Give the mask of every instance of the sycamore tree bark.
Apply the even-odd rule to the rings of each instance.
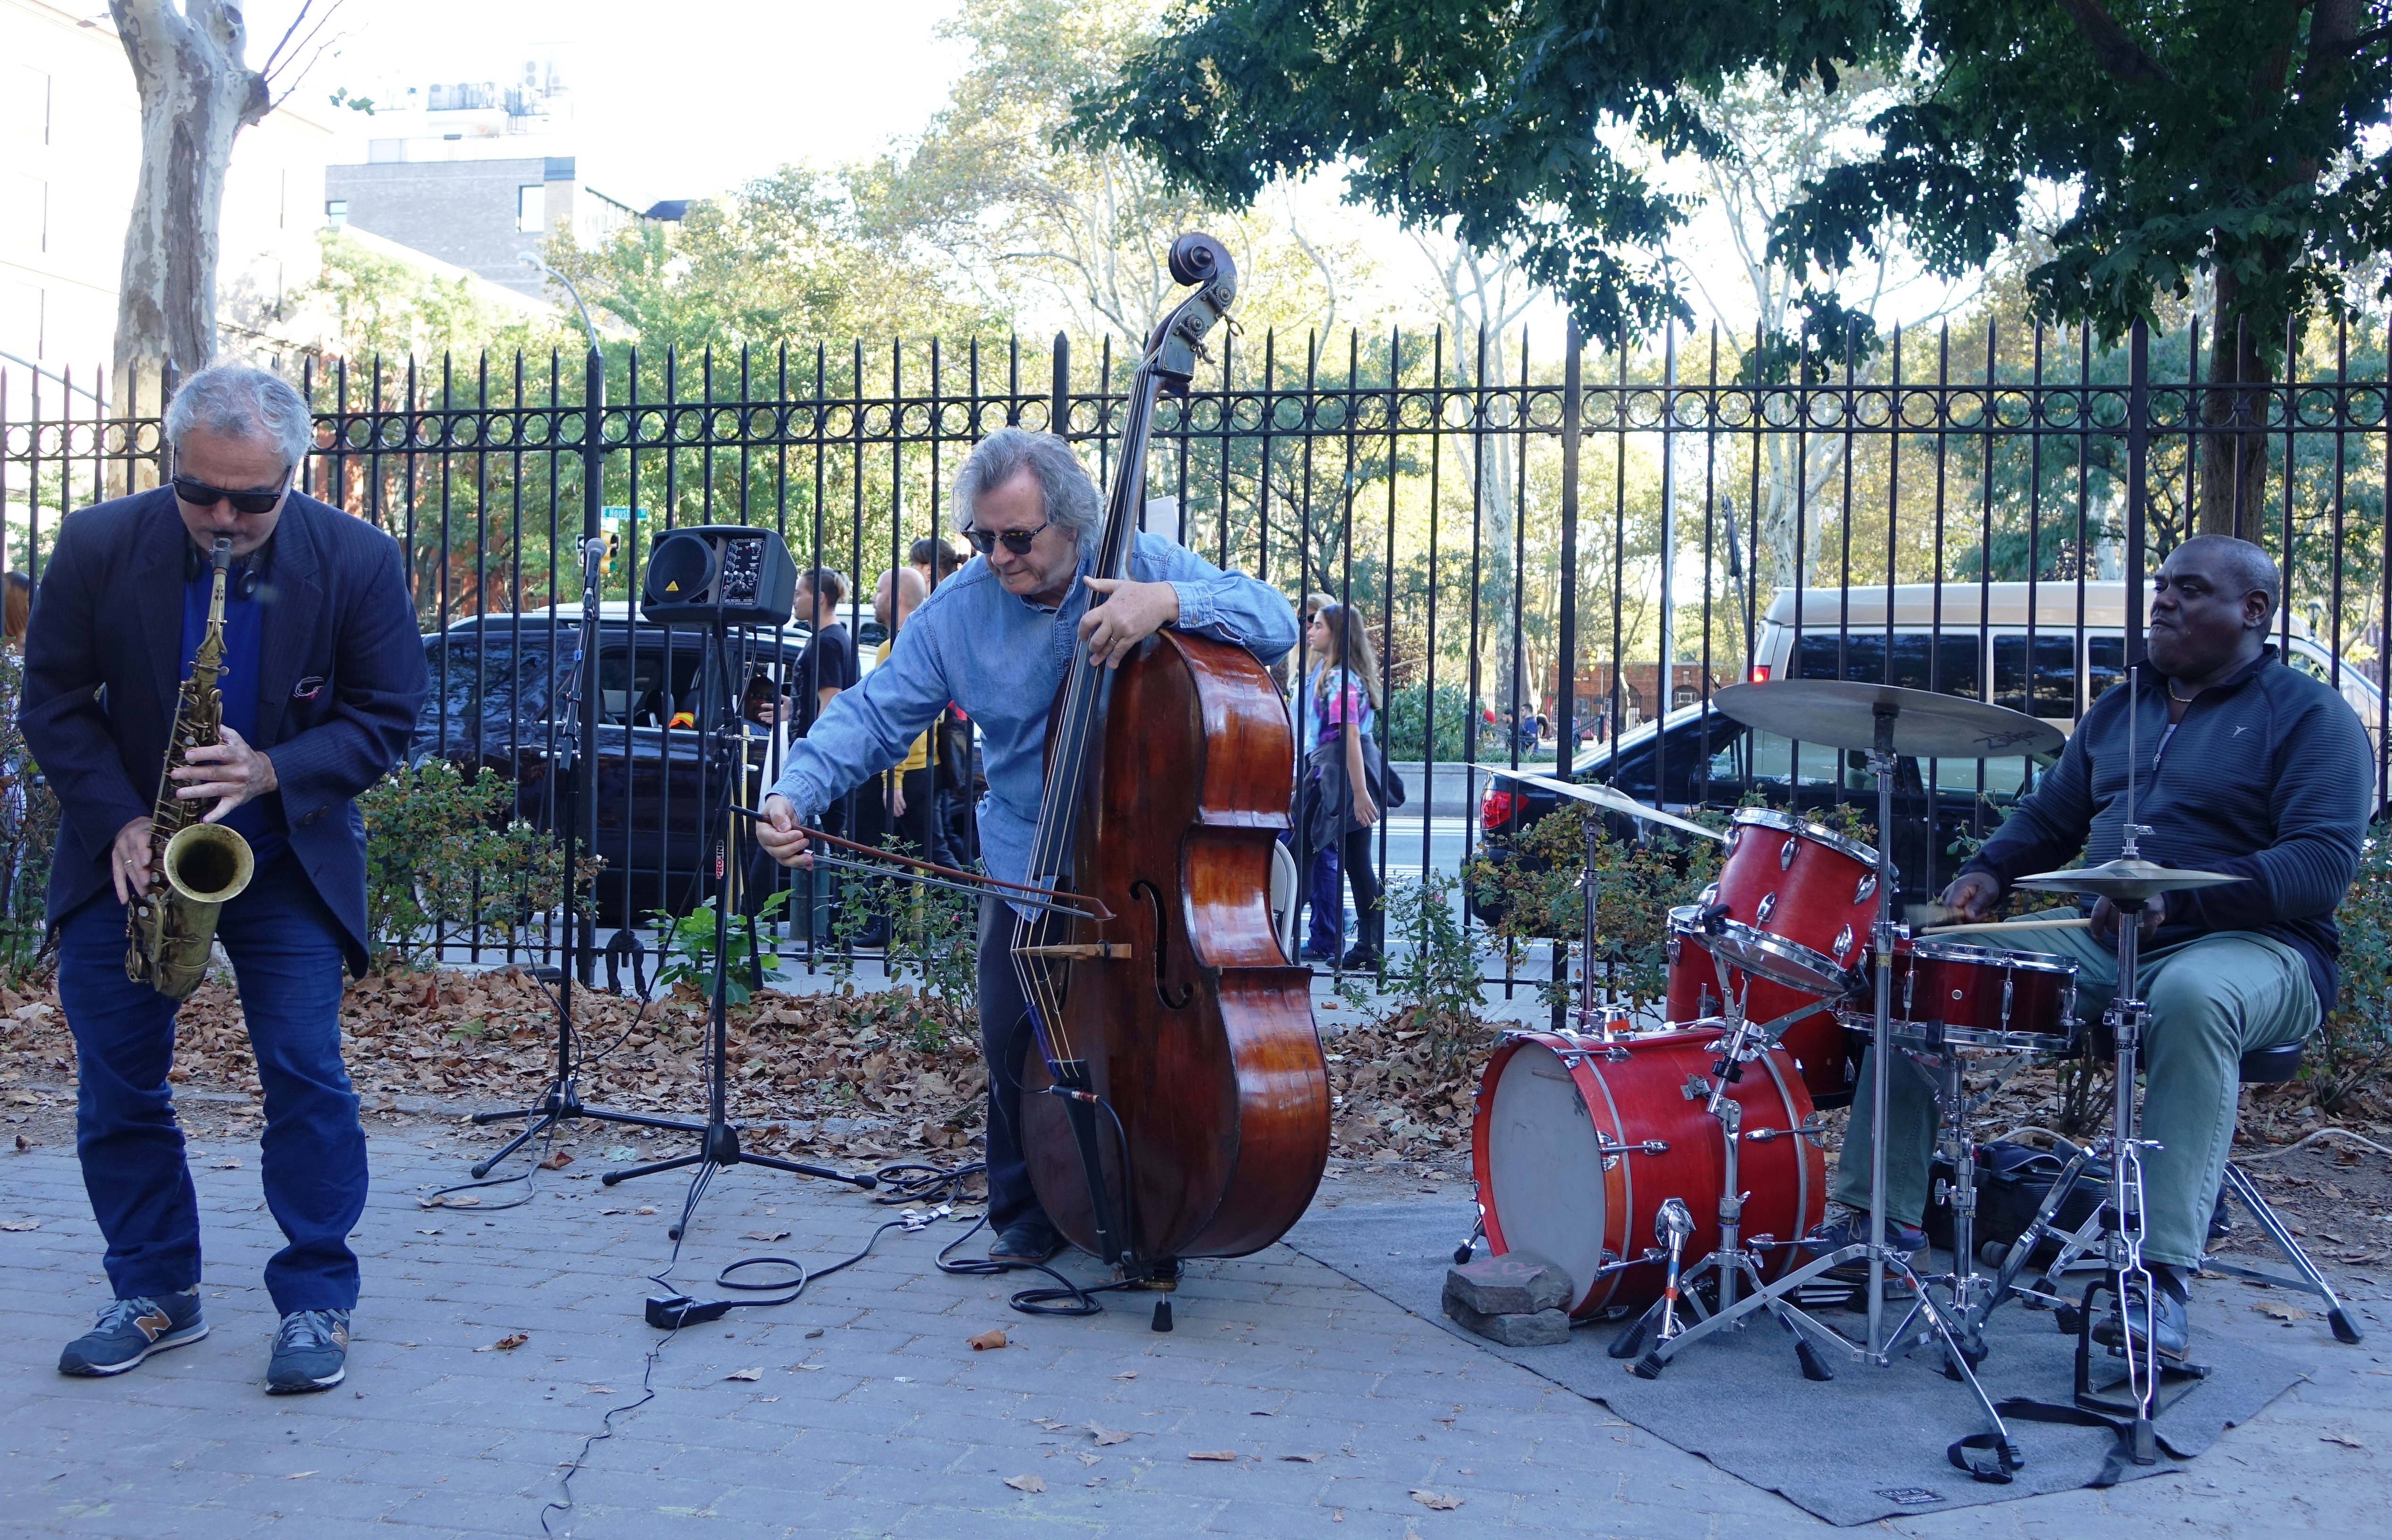
[[[237,135],[266,115],[273,104],[266,75],[245,64],[246,29],[240,10],[216,0],[110,0],[109,8],[134,74],[139,95],[142,152],[138,180],[124,250],[114,354],[118,400],[130,408],[136,380],[156,381],[166,363],[183,377],[209,364],[216,348],[216,280],[224,180]]]

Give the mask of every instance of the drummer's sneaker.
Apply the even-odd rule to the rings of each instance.
[[[2159,1286],[2154,1294],[2155,1308],[2152,1319],[2152,1335],[2159,1358],[2174,1363],[2183,1364],[2189,1356],[2189,1323],[2182,1278],[2164,1264],[2153,1264],[2151,1269]],[[2144,1333],[2145,1314],[2141,1288],[2137,1284],[2126,1288],[2126,1328],[2138,1348]],[[2114,1304],[2109,1316],[2094,1326],[2092,1339],[2107,1347],[2117,1348],[2121,1340],[2120,1313]]]
[[[351,1313],[341,1308],[291,1312],[283,1315],[270,1354],[267,1379],[268,1394],[308,1393],[329,1390],[344,1379]]]
[[[115,1300],[101,1310],[93,1329],[66,1346],[58,1365],[60,1373],[73,1377],[105,1377],[126,1372],[154,1353],[199,1340],[208,1335],[197,1289],[162,1295]]]
[[[1822,1223],[1802,1238],[1801,1247],[1814,1258],[1852,1245],[1866,1244],[1872,1233],[1869,1212],[1831,1202]],[[1909,1259],[1926,1247],[1925,1232],[1920,1227],[1895,1222],[1888,1226],[1889,1249]],[[1829,1267],[1823,1276],[1839,1281],[1866,1282],[1868,1273],[1868,1260],[1865,1256]]]

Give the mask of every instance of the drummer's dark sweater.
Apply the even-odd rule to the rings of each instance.
[[[2166,866],[2219,872],[2249,880],[2168,895],[2167,920],[2154,944],[2172,945],[2215,931],[2247,931],[2282,941],[2305,957],[2322,1009],[2331,1009],[2337,987],[2338,931],[2332,915],[2354,878],[2372,796],[2372,755],[2365,731],[2353,709],[2324,682],[2282,664],[2270,645],[2246,671],[2197,695],[2170,736],[2165,679],[2146,662],[2138,666],[2134,753],[2139,768],[2135,821],[2154,830],[2140,840],[2139,855]],[[2088,709],[2057,763],[1962,871],[1984,871],[2001,880],[2060,867],[2083,850],[2087,865],[2107,861],[2122,853],[2131,692],[2122,685],[2110,689]]]

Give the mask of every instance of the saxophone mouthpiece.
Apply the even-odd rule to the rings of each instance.
[[[231,542],[229,537],[219,536],[213,543],[211,550],[211,562],[214,569],[221,572],[228,568],[231,553]]]

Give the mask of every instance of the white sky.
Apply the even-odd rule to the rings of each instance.
[[[963,48],[932,36],[955,0],[347,0],[332,19],[336,52],[318,63],[295,97],[316,116],[346,119],[361,148],[371,120],[324,106],[337,86],[365,93],[376,80],[505,80],[519,51],[543,41],[565,44],[577,108],[570,151],[585,161],[584,180],[636,207],[658,199],[711,195],[794,160],[829,165],[862,156],[923,126],[966,63]],[[253,63],[262,60],[297,7],[297,0],[255,0],[248,7]]]

